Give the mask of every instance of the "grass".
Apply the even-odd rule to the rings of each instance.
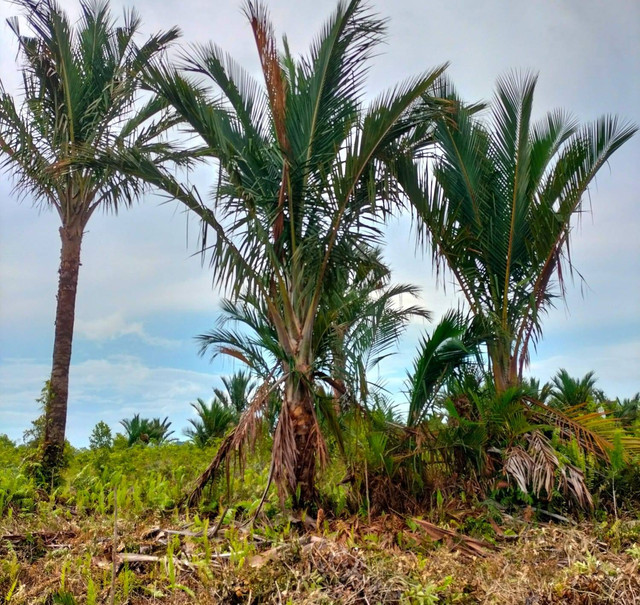
[[[223,482],[210,491],[198,509],[184,510],[176,505],[214,453],[184,444],[73,453],[63,485],[48,496],[38,490],[24,472],[24,450],[7,446],[0,447],[0,597],[10,604],[109,604],[112,590],[112,557],[115,546],[117,572],[113,586],[116,604],[171,603],[399,603],[428,605],[439,603],[640,603],[640,520],[628,513],[619,519],[584,520],[577,524],[550,524],[526,508],[504,511],[482,502],[440,501],[428,514],[427,520],[450,532],[443,539],[431,539],[420,521],[394,514],[378,515],[369,520],[366,513],[334,515],[321,510],[315,515],[296,515],[281,511],[276,494],[271,494],[255,523],[250,523],[267,480],[268,443],[248,458],[242,474],[236,468],[232,501]],[[322,490],[334,504],[347,498],[336,480],[342,469],[329,468]],[[468,536],[487,544],[473,557],[463,547]],[[113,540],[115,487],[117,491],[117,539]]]

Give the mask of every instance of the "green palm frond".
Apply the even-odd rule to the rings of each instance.
[[[414,362],[413,371],[408,375],[409,407],[407,423],[411,428],[423,422],[440,390],[451,378],[459,367],[478,354],[478,346],[480,342],[477,330],[461,312],[449,311],[436,326],[428,337],[423,337],[419,346],[419,354]]]
[[[166,103],[153,100],[140,106],[138,102],[143,71],[149,62],[177,38],[180,32],[175,28],[152,36],[140,47],[133,41],[140,27],[140,19],[134,12],[126,13],[124,25],[116,27],[107,2],[86,2],[81,4],[81,18],[74,25],[55,1],[18,0],[15,4],[21,7],[32,35],[23,34],[17,17],[8,22],[18,41],[22,60],[24,103],[19,108],[0,85],[0,150],[3,166],[14,174],[16,188],[23,194],[27,193],[37,202],[55,207],[64,224],[80,212],[88,217],[100,205],[116,211],[120,202],[131,203],[144,187],[144,182],[116,170],[96,166],[96,158],[114,148],[137,147],[150,153],[157,149],[152,143],[176,122],[166,110]],[[70,187],[76,192],[73,196],[67,194]]]

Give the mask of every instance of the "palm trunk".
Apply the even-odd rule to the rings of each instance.
[[[318,438],[313,408],[313,396],[306,384],[296,377],[292,377],[285,388],[285,400],[291,420],[296,452],[296,456],[294,468],[295,490],[292,495],[294,508],[302,508],[317,501],[317,493],[315,483],[316,459],[316,452],[318,445]]]
[[[60,227],[61,247],[53,355],[49,397],[45,410],[46,424],[43,448],[43,469],[45,477],[50,479],[62,465],[67,413],[69,371],[71,358],[77,288],[83,230],[83,225],[72,224]]]
[[[487,347],[491,363],[495,389],[498,394],[502,393],[508,388],[514,386],[519,383],[517,369],[517,357],[511,353],[511,342],[507,337],[503,340],[497,339]]]

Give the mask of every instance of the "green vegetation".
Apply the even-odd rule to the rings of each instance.
[[[189,47],[174,64],[159,56],[178,30],[152,36],[141,48],[132,42],[140,21],[133,12],[116,28],[105,2],[84,3],[76,26],[53,1],[19,0],[34,37],[19,36],[26,100],[21,108],[4,91],[0,96],[0,162],[16,178],[19,191],[57,210],[61,220],[62,254],[52,375],[39,398],[43,413],[24,434],[21,446],[0,435],[0,589],[9,603],[143,603],[147,602],[314,603],[579,602],[584,594],[623,603],[640,599],[637,516],[640,487],[640,397],[614,401],[597,389],[594,372],[577,379],[561,369],[549,385],[526,376],[530,347],[542,337],[542,317],[564,292],[572,224],[599,169],[634,133],[636,128],[609,116],[583,127],[561,111],[532,124],[535,75],[500,78],[487,120],[482,105],[459,100],[441,65],[367,101],[364,86],[371,59],[384,39],[385,22],[359,0],[341,2],[304,57],[293,56],[286,41],[279,47],[265,5],[248,0],[244,8],[255,38],[265,85],[258,84],[214,44]],[[125,417],[116,436],[104,421],[95,425],[86,451],[65,442],[67,387],[82,232],[94,210],[132,203],[147,186],[168,194],[202,220],[202,253],[210,255],[214,282],[223,292],[221,321],[199,339],[202,354],[230,356],[247,367],[224,380],[211,402],[191,403],[197,415],[183,431],[190,443],[176,443],[169,418]],[[438,269],[450,270],[467,303],[465,309],[449,312],[422,338],[407,378],[407,411],[370,377],[414,317],[429,318],[428,310],[405,303],[419,293],[414,285],[396,284],[383,256],[385,220],[410,211]],[[179,177],[193,162],[210,162],[217,174],[209,204]],[[512,577],[504,570],[521,562],[530,572]],[[554,543],[574,545],[560,554]]]

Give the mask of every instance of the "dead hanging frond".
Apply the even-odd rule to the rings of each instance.
[[[208,467],[199,477],[194,488],[187,498],[186,502],[188,507],[193,507],[200,501],[204,489],[208,483],[213,481],[217,474],[220,467],[228,458],[232,450],[231,445],[238,427],[236,426],[223,440],[214,458]]]
[[[288,404],[282,407],[275,433],[272,451],[272,468],[270,472],[277,486],[282,507],[287,493],[295,494],[298,483],[298,470],[300,466],[309,466],[305,463],[309,457],[313,457],[312,473],[316,464],[322,468],[326,466],[328,454],[327,446],[322,434],[316,414],[312,404],[308,410],[312,424],[305,443],[297,443],[294,413]]]
[[[290,146],[287,134],[286,121],[286,110],[287,88],[280,61],[274,29],[270,21],[266,4],[253,0],[247,0],[245,7],[245,13],[250,22],[253,31],[267,90],[268,98],[277,140],[285,159],[283,163],[280,189],[277,202],[278,210],[273,226],[274,245],[278,246],[284,229],[284,207],[289,184],[289,164],[287,160],[290,150]]]
[[[273,478],[278,487],[281,500],[284,501],[284,494],[286,490],[294,491],[296,486],[296,470],[297,454],[293,421],[289,407],[283,404],[279,417],[277,426],[275,432],[272,452]]]
[[[508,449],[505,453],[505,458],[503,468],[504,472],[515,480],[520,490],[525,493],[528,493],[528,489],[530,478],[532,474],[533,460],[529,453],[520,446],[516,446]]]
[[[326,467],[328,458],[328,450],[326,442],[323,436],[321,428],[318,421],[317,414],[313,411],[314,426],[311,434],[309,438],[309,447],[314,448],[316,457],[319,467],[322,469]]]
[[[565,495],[569,495],[574,498],[582,508],[588,509],[593,509],[593,500],[591,495],[585,484],[584,473],[578,468],[570,464],[566,464],[563,468],[560,469],[559,482],[560,489]]]
[[[207,484],[215,480],[221,466],[228,461],[231,454],[235,452],[242,463],[244,452],[243,447],[247,442],[254,443],[258,433],[258,427],[262,417],[261,413],[268,403],[270,394],[285,380],[286,375],[270,385],[268,380],[258,389],[250,405],[242,415],[237,426],[232,429],[223,440],[214,458],[210,464],[197,480],[194,488],[187,499],[188,506],[193,506],[198,503]]]
[[[274,29],[270,21],[266,4],[252,0],[248,0],[245,5],[244,11],[251,24],[258,52],[265,81],[277,138],[282,150],[286,151],[289,147],[287,140],[286,129],[286,83],[284,79],[279,57]]]
[[[544,491],[548,500],[552,500],[554,485],[566,495],[570,496],[583,508],[593,508],[593,503],[591,495],[586,485],[582,471],[573,465],[561,462],[547,437],[538,431],[534,431],[526,436],[528,443],[527,450],[520,446],[510,447],[504,454],[503,470],[508,477],[514,479],[520,490],[525,493],[533,492],[538,499]]]
[[[560,466],[559,460],[553,447],[546,437],[538,431],[534,431],[529,436],[529,451],[533,461],[531,477],[531,482],[533,490],[538,498],[543,490],[550,499],[555,481],[555,477],[556,471]]]

